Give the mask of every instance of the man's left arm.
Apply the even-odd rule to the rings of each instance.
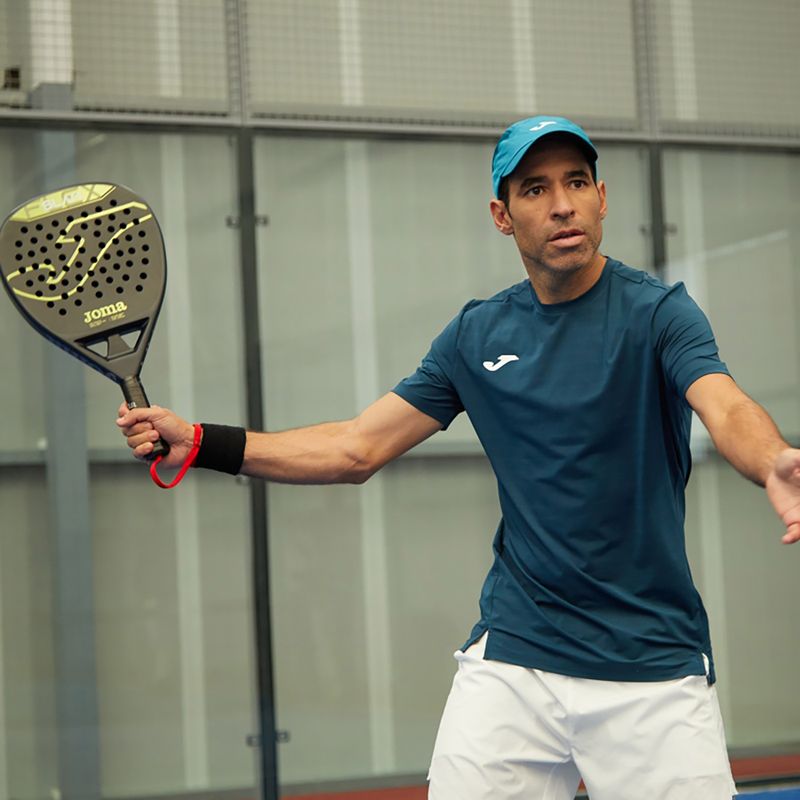
[[[773,507],[786,526],[786,532],[782,539],[783,543],[788,544],[800,541],[800,450],[794,449],[785,441],[768,413],[744,393],[728,375],[715,373],[703,376],[692,383],[686,392],[686,399],[707,428],[718,451],[743,475],[758,485],[765,487]]]

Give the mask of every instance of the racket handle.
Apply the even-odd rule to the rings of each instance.
[[[145,407],[149,407],[150,405],[142,385],[137,376],[129,376],[124,379],[121,385],[125,400],[129,409]],[[154,444],[153,450],[147,458],[152,460],[160,456],[163,457],[169,453],[170,449],[168,443],[161,438]]]
[[[149,407],[150,405],[142,385],[136,376],[131,376],[124,379],[122,386],[122,390],[129,409],[141,407]]]

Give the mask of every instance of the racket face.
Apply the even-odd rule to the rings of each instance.
[[[12,212],[0,229],[0,280],[20,312],[46,338],[119,384],[128,376],[138,376],[163,299],[166,282],[166,263],[162,233],[150,207],[128,188],[109,183],[79,184],[34,198]]]

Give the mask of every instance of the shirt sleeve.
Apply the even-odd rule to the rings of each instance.
[[[393,391],[419,410],[437,420],[446,430],[453,420],[464,408],[454,383],[454,375],[457,356],[458,334],[464,309],[451,321],[433,342],[430,349],[415,372],[397,384]]]
[[[653,318],[653,324],[657,351],[667,382],[679,397],[684,398],[687,390],[694,381],[706,374],[719,373],[730,375],[727,365],[721,361],[714,335],[707,317],[687,292],[684,284],[680,282],[671,287],[657,306]]]

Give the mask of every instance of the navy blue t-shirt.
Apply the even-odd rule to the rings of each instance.
[[[579,677],[625,681],[656,681],[706,673],[703,655],[713,664],[706,612],[691,577],[684,542],[685,488],[691,466],[689,443],[691,412],[684,393],[697,378],[710,373],[725,373],[709,323],[680,282],[671,288],[645,273],[608,258],[600,279],[588,292],[570,302],[542,305],[527,279],[485,301],[470,301],[436,338],[417,371],[399,384],[393,391],[446,427],[465,409],[497,476],[502,517],[493,543],[495,560],[482,589],[481,616],[464,647],[488,631],[486,658]]]

